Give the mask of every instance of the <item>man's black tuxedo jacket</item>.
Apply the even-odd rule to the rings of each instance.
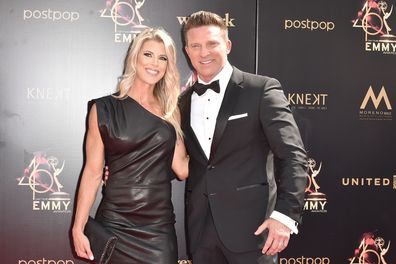
[[[257,249],[263,246],[263,237],[257,237],[253,234],[273,209],[282,213],[300,223],[306,182],[306,155],[298,128],[295,122],[279,82],[274,79],[243,72],[234,67],[232,76],[228,84],[220,110],[218,114],[209,160],[205,155],[191,127],[190,120],[191,100],[192,88],[187,89],[180,97],[181,125],[185,135],[185,143],[190,156],[189,175],[186,185],[186,209],[188,245],[191,253],[195,251],[200,238],[207,213],[210,208],[218,235],[225,246],[233,252],[244,252]],[[272,152],[275,162],[275,179],[272,167]],[[238,115],[242,118],[229,118]]]

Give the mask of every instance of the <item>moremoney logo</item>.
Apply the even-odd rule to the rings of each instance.
[[[360,106],[359,113],[359,119],[362,120],[381,120],[379,121],[388,120],[388,121],[392,120],[392,106],[385,88],[386,87],[382,86],[379,92],[375,93],[371,85],[365,95]]]

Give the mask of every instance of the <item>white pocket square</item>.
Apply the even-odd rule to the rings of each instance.
[[[243,113],[245,114],[241,114],[230,116],[228,120],[233,120],[243,118],[248,116],[248,113]]]

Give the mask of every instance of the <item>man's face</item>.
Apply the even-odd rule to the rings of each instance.
[[[188,30],[186,34],[186,45],[185,49],[193,66],[202,80],[208,82],[214,78],[221,70],[227,62],[227,56],[231,49],[231,40],[226,39],[225,32],[221,30],[219,26],[210,25],[208,26],[202,26]]]

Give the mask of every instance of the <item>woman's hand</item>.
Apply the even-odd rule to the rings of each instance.
[[[83,258],[87,259],[92,260],[94,259],[93,254],[91,250],[89,241],[82,231],[78,231],[73,229],[72,233],[74,246],[76,254],[80,257]]]

